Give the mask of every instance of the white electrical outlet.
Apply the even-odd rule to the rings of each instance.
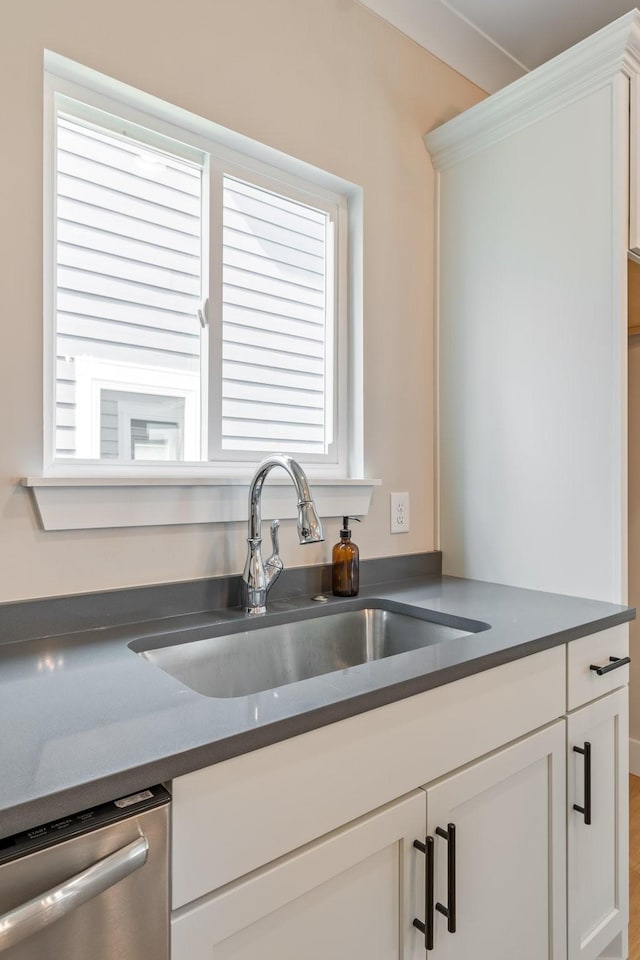
[[[390,533],[409,533],[410,525],[409,492],[403,492],[401,493],[390,493]]]

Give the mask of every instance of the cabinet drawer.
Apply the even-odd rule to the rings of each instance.
[[[629,669],[627,665],[621,666],[599,675],[591,666],[610,667],[612,663],[611,657],[623,659],[628,656],[628,625],[622,624],[601,632],[572,641],[567,644],[567,710],[572,710],[629,682]]]

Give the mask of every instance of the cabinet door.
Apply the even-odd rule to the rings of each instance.
[[[565,815],[565,724],[563,720],[427,788],[428,836],[433,837],[434,863],[434,957],[438,960],[468,960],[472,957],[506,960],[561,960],[566,956]],[[451,827],[455,828],[455,850],[451,856]],[[441,907],[449,911],[449,918],[441,912]],[[455,911],[455,925],[450,922]]]
[[[299,850],[201,900],[196,905],[175,911],[172,917],[172,960],[287,960],[414,960],[424,957],[424,940],[412,921],[424,912],[424,855],[412,846],[414,839],[424,837],[426,813],[424,792],[420,790]]]
[[[625,687],[594,702],[570,715],[568,721],[568,924],[569,960],[590,960],[597,957],[626,957],[628,908],[628,691]],[[610,950],[606,949],[615,937],[619,940]],[[576,810],[575,806],[586,808],[586,813]]]

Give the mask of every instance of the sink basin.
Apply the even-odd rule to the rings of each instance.
[[[370,604],[359,609],[333,613],[328,610],[322,614],[280,625],[254,626],[246,630],[195,640],[170,643],[166,635],[155,649],[136,649],[139,654],[198,693],[215,698],[242,697],[373,661],[402,654],[486,629],[487,624],[453,618],[456,626]]]

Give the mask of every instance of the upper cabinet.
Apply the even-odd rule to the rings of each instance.
[[[446,573],[619,602],[626,598],[626,430],[627,254],[629,243],[630,112],[640,72],[640,13],[628,15],[425,137],[437,175],[438,207],[439,483],[440,541]],[[636,196],[634,165],[631,196]]]

